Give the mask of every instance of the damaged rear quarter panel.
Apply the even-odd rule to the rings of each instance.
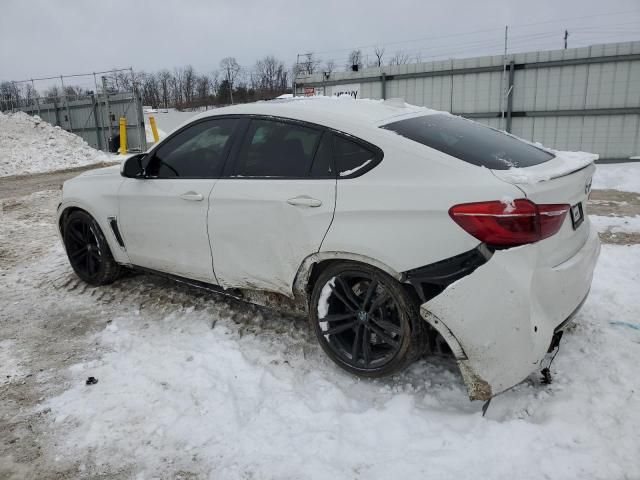
[[[495,252],[492,258],[469,275],[453,283],[444,291],[421,306],[422,317],[442,332],[445,328],[451,338],[444,337],[459,348],[456,356],[472,399],[487,399],[480,395],[495,395],[519,383],[539,367],[550,345],[555,329],[578,309],[589,291],[600,248],[597,230],[587,223],[584,228],[588,229],[587,239],[578,252],[563,263],[553,266],[548,265],[546,240],[533,244]]]
[[[534,321],[536,307],[530,296],[537,254],[535,246],[528,246],[495,252],[493,258],[470,275],[453,283],[442,293],[425,304],[424,308],[447,326],[458,342],[466,357],[458,359],[471,399],[485,399],[515,385],[528,376],[546,351],[553,332],[553,326]]]

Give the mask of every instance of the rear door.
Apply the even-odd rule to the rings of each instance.
[[[119,211],[118,222],[131,263],[138,266],[212,283],[216,283],[212,265],[212,257],[207,228],[207,216],[209,205],[209,195],[221,173],[232,142],[236,119],[208,119],[188,126],[164,142],[151,154],[146,168],[147,178],[126,178],[119,191]]]
[[[320,129],[296,122],[274,119],[253,118],[247,121],[246,132],[227,176],[216,184],[211,196],[209,218],[209,234],[212,240],[213,260],[218,281],[225,287],[261,289],[289,294],[298,268],[307,256],[318,251],[333,218],[336,193],[336,177],[331,154],[331,134]]]

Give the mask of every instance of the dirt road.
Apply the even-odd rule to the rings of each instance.
[[[19,176],[0,177],[0,200],[13,197],[29,195],[34,192],[60,189],[64,181],[78,175],[84,171],[118,164],[121,162],[108,162],[84,167],[80,167],[66,170],[39,174]]]

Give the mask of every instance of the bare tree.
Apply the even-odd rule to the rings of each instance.
[[[116,91],[131,91],[133,87],[133,80],[130,71],[120,71],[114,73],[112,77],[113,82]]]
[[[211,88],[210,78],[206,75],[197,75],[195,82],[195,92],[198,106],[202,106],[207,105]]]
[[[222,59],[220,63],[220,67],[222,71],[223,78],[228,82],[229,88],[230,103],[233,104],[233,87],[236,80],[241,70],[239,65],[234,57],[227,57]]]
[[[31,83],[27,83],[25,84],[24,93],[26,104],[27,105],[31,105],[35,104],[35,100],[38,96],[37,92]]]
[[[218,95],[220,87],[220,83],[219,74],[217,71],[214,71],[209,74],[209,78],[211,93],[212,96]]]
[[[170,84],[171,78],[171,74],[168,70],[164,69],[157,73],[157,80],[159,88],[160,97],[166,109],[168,106],[169,100]]]
[[[277,79],[277,73],[281,63],[273,56],[267,56],[262,59],[257,61],[254,68],[255,74],[255,84],[257,88],[270,91],[275,90]]]
[[[330,74],[335,70],[336,66],[335,62],[333,59],[329,59],[331,60],[326,61],[324,67],[324,72]]]
[[[20,103],[21,99],[21,94],[20,89],[15,82],[5,81],[0,84],[0,97],[2,109],[10,109],[18,107]]]
[[[184,94],[184,100],[187,105],[191,105],[193,101],[194,97],[196,78],[196,73],[192,65],[187,65],[183,70],[182,81],[183,79],[183,85],[182,89]]]
[[[73,97],[77,98],[86,94],[86,89],[83,88],[83,87],[71,85],[65,85],[64,89],[63,90],[63,94],[67,96],[68,97]]]
[[[400,51],[397,51],[391,59],[389,63],[389,65],[401,65],[409,63],[410,55]]]
[[[349,53],[347,62],[346,67],[347,70],[355,70],[359,69],[362,65],[362,51],[359,49],[354,49]]]
[[[314,53],[308,53],[303,55],[297,65],[297,69],[294,73],[296,76],[301,75],[311,75],[317,71],[320,64],[320,60],[315,57]]]
[[[156,107],[160,104],[160,93],[158,76],[151,74],[147,74],[143,72],[139,72],[140,81],[139,90],[144,104]]]
[[[61,96],[59,87],[56,85],[54,85],[50,87],[44,92],[44,97],[48,100],[52,100],[56,99]]]
[[[288,79],[288,73],[283,62],[272,56],[268,56],[256,62],[254,69],[254,73],[251,77],[251,84],[254,89],[258,91],[258,97],[273,97],[274,95],[283,93],[287,89]]]
[[[385,52],[385,48],[376,46],[374,50],[374,53],[376,57],[375,63],[376,62],[375,66],[379,67],[383,66],[383,57]]]
[[[182,109],[183,105],[183,72],[181,68],[174,68],[174,72],[170,78],[170,89],[172,102],[174,107],[178,109]]]

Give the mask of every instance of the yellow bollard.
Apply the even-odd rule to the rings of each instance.
[[[159,141],[159,135],[157,129],[155,118],[153,116],[149,116],[149,121],[152,131],[155,144]]]
[[[119,123],[120,137],[120,154],[126,154],[127,152],[127,140],[126,121],[126,117],[120,117]]]

